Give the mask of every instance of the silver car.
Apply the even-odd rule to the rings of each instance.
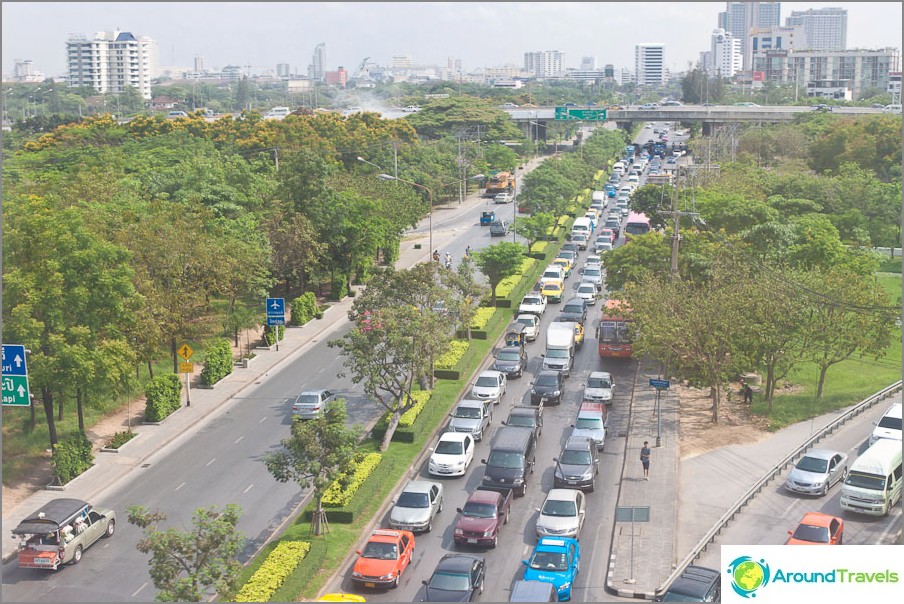
[[[539,538],[546,536],[567,537],[578,539],[583,525],[586,513],[585,495],[580,489],[554,488],[548,492],[546,500],[541,508],[535,508],[539,515],[536,522],[536,533]]]
[[[785,489],[796,493],[825,496],[834,483],[843,483],[848,473],[848,455],[842,452],[823,449],[812,449],[799,460],[796,465],[789,473],[785,483]]]
[[[414,533],[423,532],[429,532],[432,528],[432,523],[435,516],[442,511],[443,499],[443,484],[437,482],[422,480],[411,480],[401,492],[390,513],[390,527],[397,530],[408,530]]]
[[[500,402],[505,393],[506,387],[506,375],[500,371],[492,370],[487,370],[480,373],[472,388],[469,398],[481,400],[486,400],[493,401],[496,405]]]
[[[320,415],[321,412],[325,410],[329,402],[333,401],[335,397],[330,391],[321,389],[317,390],[305,391],[298,395],[292,406],[292,412],[295,417],[302,419],[313,419]]]

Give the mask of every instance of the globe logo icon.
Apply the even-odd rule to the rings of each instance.
[[[770,567],[764,560],[755,561],[750,556],[741,556],[732,561],[729,565],[727,572],[732,577],[732,587],[737,594],[745,598],[755,598],[757,590],[767,585],[770,579]]]

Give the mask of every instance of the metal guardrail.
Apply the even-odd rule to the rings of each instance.
[[[763,477],[738,499],[735,503],[698,542],[691,551],[681,562],[667,579],[656,591],[657,597],[665,592],[674,580],[683,573],[687,566],[697,559],[741,510],[745,506],[772,480],[800,455],[822,439],[829,435],[849,421],[879,402],[902,390],[902,381],[898,381],[884,389],[862,401],[837,418],[820,431],[808,438],[803,444],[768,471]]]

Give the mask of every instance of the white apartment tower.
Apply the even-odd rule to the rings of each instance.
[[[312,58],[312,62],[309,68],[309,78],[313,80],[322,81],[325,79],[325,67],[326,63],[325,52],[325,43],[320,43],[315,47]]]
[[[636,81],[637,85],[647,85],[658,86],[666,83],[666,77],[664,61],[664,44],[660,43],[643,43],[635,46],[635,67]]]
[[[123,92],[128,87],[136,88],[145,100],[151,100],[151,81],[156,75],[158,67],[158,51],[156,41],[144,36],[137,38],[130,32],[95,32],[93,39],[83,35],[71,35],[67,41],[68,82],[70,87],[90,87],[102,94],[117,94]]]
[[[718,26],[741,41],[743,60],[743,69],[749,69],[752,63],[752,50],[750,38],[750,32],[754,29],[768,29],[780,25],[780,2],[726,2],[726,11],[719,13]]]
[[[741,40],[730,33],[721,28],[713,29],[711,41],[711,51],[708,59],[707,70],[711,75],[726,78],[731,78],[742,69]]]
[[[537,77],[552,77],[564,73],[564,69],[565,54],[556,50],[544,51],[526,52],[524,55],[524,71],[534,74]]]
[[[805,11],[792,11],[790,16],[786,20],[786,26],[802,26],[806,42],[806,48],[811,50],[830,51],[841,51],[847,49],[847,10],[836,7],[829,7],[817,9],[809,9]]]

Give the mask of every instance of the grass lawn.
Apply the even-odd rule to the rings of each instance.
[[[852,357],[829,368],[826,375],[823,398],[817,402],[815,396],[819,369],[812,363],[802,364],[794,368],[782,382],[794,385],[795,392],[775,396],[770,428],[776,430],[794,423],[854,404],[902,379],[902,331],[897,328],[891,345],[881,359]],[[893,297],[900,306],[902,280],[901,275],[879,274],[878,281]],[[755,413],[766,415],[766,403],[756,399],[752,408]]]

